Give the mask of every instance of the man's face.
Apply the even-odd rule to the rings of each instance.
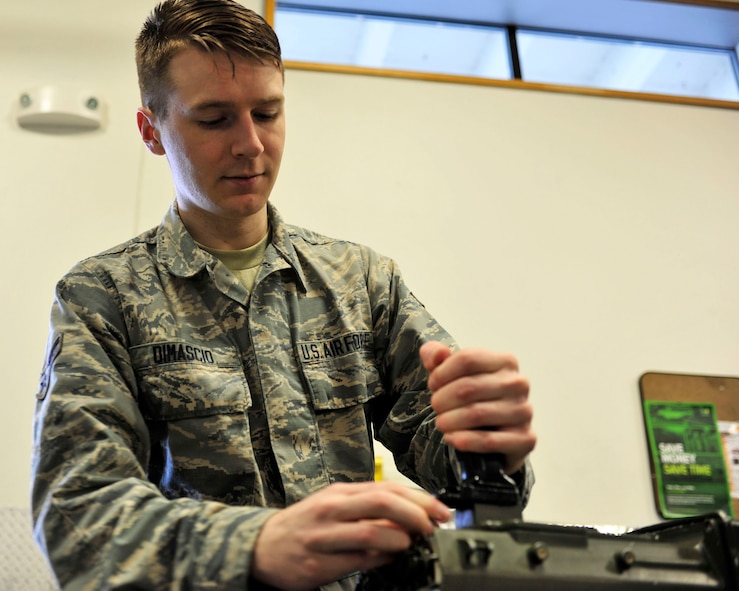
[[[235,73],[227,56],[217,53],[212,55],[195,48],[187,48],[178,53],[169,64],[171,87],[166,118],[162,119],[144,109],[139,113],[139,125],[144,141],[153,153],[166,154],[174,180],[178,206],[183,217],[206,224],[245,218],[263,210],[277,178],[284,148],[285,128],[283,75],[278,66],[234,56]]]

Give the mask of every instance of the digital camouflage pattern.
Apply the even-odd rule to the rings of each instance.
[[[439,431],[435,430],[418,349],[427,339],[454,343],[406,287],[394,262],[367,248],[284,224],[276,210],[270,206],[271,241],[251,296],[223,263],[198,247],[183,226],[174,204],[160,226],[122,245],[79,263],[59,282],[52,308],[48,357],[39,388],[35,420],[32,498],[36,538],[65,588],[78,590],[123,589],[252,590],[263,587],[248,579],[252,550],[261,526],[272,513],[336,481],[371,481],[374,473],[373,435],[394,453],[399,470],[429,491],[439,490],[447,481],[448,462]],[[356,581],[351,576],[326,588],[353,589]]]

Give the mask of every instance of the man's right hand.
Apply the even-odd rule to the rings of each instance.
[[[450,516],[450,511],[444,504],[425,492],[393,482],[335,483],[334,484],[287,508],[276,513],[265,522],[255,545],[251,574],[252,578],[277,588],[289,591],[302,591],[312,589],[354,572],[369,570],[390,562],[396,554],[409,548],[416,536],[432,533],[436,522],[446,521]]]

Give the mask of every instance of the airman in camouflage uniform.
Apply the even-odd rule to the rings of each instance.
[[[373,436],[392,452],[401,471],[425,489],[435,492],[450,480],[448,449],[436,424],[419,347],[426,341],[454,342],[408,290],[394,262],[368,248],[285,224],[274,207],[265,204],[270,238],[253,285],[249,290],[224,263],[197,243],[183,221],[179,195],[160,226],[128,242],[77,264],[57,285],[47,359],[39,390],[35,425],[32,499],[37,538],[64,589],[176,589],[239,590],[264,588],[252,576],[255,544],[268,518],[335,483],[372,481],[374,472]],[[527,467],[518,475],[525,501],[533,479]],[[350,575],[325,587],[352,590],[356,579]]]

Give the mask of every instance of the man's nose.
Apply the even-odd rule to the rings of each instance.
[[[240,119],[239,124],[235,128],[235,135],[233,140],[232,149],[233,155],[237,157],[250,158],[256,158],[264,151],[264,147],[259,136],[258,128],[251,116],[247,114]]]

